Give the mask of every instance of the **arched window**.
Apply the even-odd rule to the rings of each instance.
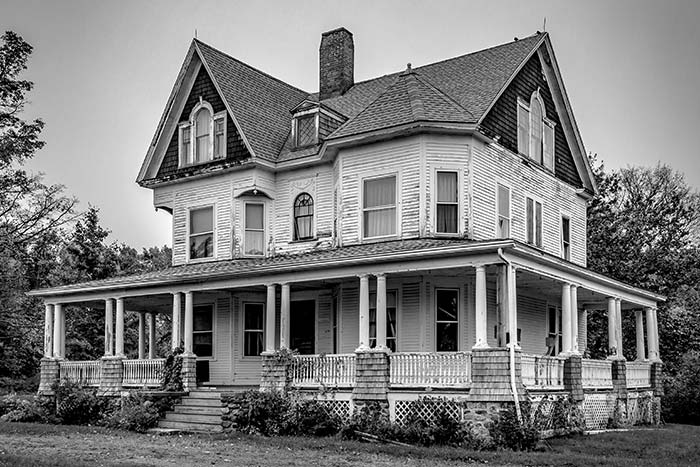
[[[294,202],[294,240],[303,240],[313,238],[313,217],[314,211],[313,198],[307,193],[303,193],[298,195]]]
[[[543,162],[542,156],[543,154],[543,120],[544,114],[541,102],[537,93],[533,93],[531,100],[530,107],[530,157],[539,163]]]
[[[180,166],[204,163],[216,159],[226,157],[226,110],[215,113],[211,105],[203,99],[191,110],[188,120],[179,123],[179,156]]]
[[[195,119],[195,133],[196,137],[195,144],[195,162],[202,162],[209,159],[210,144],[211,122],[212,118],[210,112],[205,106],[197,112]]]
[[[554,171],[555,167],[555,137],[554,133],[555,123],[547,117],[542,95],[538,89],[532,93],[529,103],[519,97],[517,101],[517,144],[519,153]]]

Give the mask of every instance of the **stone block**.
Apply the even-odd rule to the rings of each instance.
[[[45,357],[41,359],[40,366],[40,382],[38,390],[38,395],[53,395],[53,386],[59,379],[59,360],[51,358]]]

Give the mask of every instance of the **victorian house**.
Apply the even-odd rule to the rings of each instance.
[[[193,398],[206,387],[211,393],[243,387],[280,388],[335,388],[328,401],[340,412],[369,400],[384,402],[398,419],[408,402],[427,393],[478,403],[507,403],[552,393],[571,395],[583,407],[589,427],[602,426],[622,399],[630,412],[644,394],[658,399],[660,366],[655,307],[663,298],[586,269],[586,205],[597,189],[550,40],[545,32],[491,48],[355,83],[353,35],[343,27],[321,35],[318,93],[300,90],[195,39],[191,44],[137,178],[137,184],[153,191],[153,205],[172,214],[172,267],[163,271],[32,291],[46,302],[46,342],[41,391],[47,391],[53,380],[74,378],[112,393],[130,387],[156,386],[163,359],[155,354],[155,315],[164,313],[172,322],[172,347],[184,346],[183,378]],[[93,363],[65,360],[65,305],[79,303],[105,314],[105,357]],[[608,310],[609,359],[586,359],[588,310]],[[140,313],[138,359],[127,359],[124,345],[124,313]],[[636,314],[636,361],[624,361],[621,322],[623,313]],[[277,357],[281,349],[293,349],[287,362]]]

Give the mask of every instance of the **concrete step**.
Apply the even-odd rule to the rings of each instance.
[[[221,425],[222,421],[221,414],[214,415],[192,414],[188,414],[168,412],[165,417],[165,421],[170,421],[205,424]]]
[[[224,431],[221,425],[217,425],[197,423],[190,423],[178,421],[165,420],[161,420],[158,425],[159,428],[166,429],[177,430],[185,432],[195,432],[216,433]]]
[[[215,399],[220,400],[221,396],[221,393],[216,391],[211,391],[193,390],[195,391],[190,391],[187,397],[202,399]]]
[[[219,406],[214,407],[204,406],[190,406],[178,405],[174,407],[173,412],[182,414],[205,415],[210,415],[221,416],[223,407]]]
[[[217,399],[209,399],[199,398],[183,397],[179,405],[183,406],[202,407],[222,407],[221,401]]]

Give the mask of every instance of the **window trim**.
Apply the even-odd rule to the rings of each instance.
[[[266,243],[268,229],[267,214],[268,209],[266,201],[251,198],[243,200],[242,205],[242,213],[241,217],[242,223],[242,231],[243,233],[241,241],[242,248],[241,251],[241,256],[253,258],[267,257],[267,241]],[[253,254],[248,254],[246,251],[246,234],[247,230],[246,223],[246,206],[249,204],[259,204],[263,206],[263,230],[262,228],[263,236],[263,252],[261,255]],[[256,229],[255,231],[260,231]]]
[[[292,207],[292,212],[291,217],[292,223],[291,230],[292,238],[291,242],[299,242],[312,241],[317,238],[316,225],[315,219],[316,215],[316,201],[312,195],[307,191],[301,191],[295,195],[293,200]],[[311,237],[297,238],[296,235],[297,232],[296,227],[296,203],[299,198],[304,195],[307,195],[311,199],[313,212],[310,216],[311,218]]]
[[[196,205],[187,206],[186,211],[186,262],[199,262],[216,260],[218,256],[217,253],[217,227],[216,223],[217,215],[217,210],[216,203],[212,203],[208,204]],[[191,258],[190,254],[191,220],[191,212],[195,210],[205,209],[210,208],[212,209],[212,256],[200,258]],[[202,233],[195,235],[204,235]]]
[[[227,120],[227,112],[228,111],[224,110],[213,114],[212,123],[212,138],[211,147],[212,159],[210,160],[225,159],[227,156],[228,129]],[[215,125],[217,120],[223,120],[223,151],[221,156],[217,157],[214,152],[214,147],[216,135],[216,130]]]
[[[190,167],[208,163],[218,159],[225,159],[226,157],[228,136],[227,111],[214,112],[213,108],[210,103],[200,97],[200,100],[192,109],[187,120],[178,123],[177,127],[178,133],[178,168]],[[207,109],[211,116],[211,130],[209,137],[208,154],[204,161],[195,161],[196,131],[196,122],[195,117],[198,111],[203,108]],[[215,130],[215,122],[223,118],[224,128],[224,141],[223,154],[219,157],[215,157],[214,152]],[[185,131],[189,132],[190,138],[190,146],[187,154],[183,154],[182,147],[182,136]]]
[[[545,204],[541,198],[530,194],[524,194],[525,201],[524,204],[524,235],[525,243],[533,247],[540,249],[544,249],[544,242],[545,244],[544,235],[545,211]],[[533,200],[533,243],[529,242],[527,234],[528,229],[527,206],[528,199]],[[540,203],[541,209],[541,216],[540,233],[541,244],[537,245],[537,227],[536,204]]]
[[[432,230],[434,235],[447,237],[462,236],[464,232],[463,178],[463,172],[461,166],[456,164],[443,164],[433,167],[432,173],[433,177],[433,181],[431,189],[431,208]],[[437,210],[438,203],[437,199],[438,189],[438,172],[451,172],[457,174],[457,232],[437,232]]]
[[[319,144],[319,127],[320,123],[319,112],[317,108],[312,108],[298,113],[293,116],[292,123],[292,139],[293,145],[295,149],[299,149],[313,146]],[[314,143],[308,144],[301,146],[298,141],[299,133],[298,126],[300,118],[301,119],[309,117],[310,115],[314,115],[314,121],[316,138]]]
[[[513,190],[511,184],[500,179],[496,179],[495,194],[495,238],[499,239],[504,238],[513,238]],[[508,189],[508,209],[509,231],[509,235],[506,237],[499,236],[499,232],[500,210],[499,211],[500,206],[499,185]]]
[[[212,332],[212,355],[207,357],[197,356],[196,360],[209,361],[217,361],[216,355],[217,347],[216,343],[217,327],[216,325],[217,311],[216,301],[206,301],[202,303],[197,303],[193,304],[193,316],[194,314],[194,308],[198,307],[209,306],[211,310],[212,316],[212,327],[211,331],[194,331],[194,324],[193,327],[193,336],[192,340],[193,346],[193,353],[194,351],[194,334],[197,333]],[[184,338],[184,329],[183,331],[183,340]],[[184,320],[183,322],[182,322],[184,327]]]
[[[463,315],[464,311],[463,300],[463,292],[461,287],[457,286],[452,287],[448,286],[433,287],[433,347],[433,351],[437,353],[458,352],[462,351],[462,328],[464,319]],[[457,349],[454,351],[438,351],[438,327],[437,310],[438,291],[457,291],[457,338]],[[441,323],[453,322],[451,321],[438,321]]]
[[[555,173],[556,159],[556,136],[555,131],[556,123],[547,116],[546,105],[538,87],[531,95],[529,103],[518,95],[516,109],[516,137],[517,153],[521,156],[552,173]],[[538,161],[533,157],[532,138],[532,101],[538,100],[542,110],[542,133],[541,137],[542,147],[542,160]],[[520,118],[520,108],[526,111],[528,115],[527,124],[528,130],[526,148],[520,147],[520,143],[519,136],[521,123]],[[552,139],[551,160],[551,166],[546,163],[547,161],[545,156],[547,147],[546,142],[546,135],[547,129],[551,130]]]
[[[358,237],[364,242],[380,241],[381,240],[399,238],[401,237],[401,206],[400,193],[401,179],[399,170],[375,175],[360,177],[359,186],[359,221],[358,223],[360,230]],[[394,177],[395,183],[395,202],[394,206],[395,212],[395,233],[384,235],[367,237],[364,235],[365,227],[364,212],[365,214],[364,201],[364,187],[365,181],[380,179]],[[388,209],[387,207],[369,208],[371,210]]]
[[[241,342],[240,355],[242,360],[260,360],[265,351],[266,339],[267,316],[268,316],[266,304],[263,300],[257,300],[251,297],[252,298],[241,300],[240,316],[241,324],[240,328],[241,330]],[[245,309],[247,304],[261,305],[263,312],[262,332],[263,338],[263,344],[261,352],[261,355],[246,355],[245,340],[246,333],[245,320]]]
[[[572,218],[571,214],[565,211],[560,211],[559,222],[560,246],[560,257],[567,261],[571,261],[572,245]],[[563,227],[564,223],[564,219],[568,219],[569,232],[568,253],[568,258],[566,257],[564,249],[564,232]]]

